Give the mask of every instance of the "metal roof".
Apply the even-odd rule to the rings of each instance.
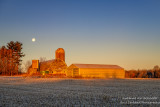
[[[117,65],[112,65],[98,64],[72,64],[79,68],[99,68],[112,69],[123,69],[123,68]]]

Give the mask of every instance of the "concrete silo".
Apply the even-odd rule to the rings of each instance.
[[[65,62],[65,52],[63,48],[58,48],[55,52],[55,58],[58,59],[59,59]]]

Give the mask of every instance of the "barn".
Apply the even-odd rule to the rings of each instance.
[[[67,69],[66,75],[69,77],[78,77],[89,78],[87,77],[91,78],[89,77],[94,78],[125,78],[125,72],[123,68],[117,65],[112,65],[96,64],[71,64]]]
[[[37,74],[35,73],[39,74],[38,73],[44,74],[47,73],[45,74],[58,75],[66,75],[67,65],[65,62],[65,52],[63,48],[58,48],[55,53],[55,59],[45,61],[39,62],[39,60],[32,60],[32,65],[29,67],[28,72],[30,75]]]

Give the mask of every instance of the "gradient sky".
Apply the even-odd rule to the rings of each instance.
[[[66,62],[68,66],[72,63],[80,63],[103,64],[116,64],[121,66],[127,69],[148,69],[153,68],[154,65],[160,65],[160,0],[0,0],[0,46],[5,45],[12,40],[15,41],[19,41],[23,43],[23,52],[27,55],[23,58],[24,62],[33,59],[39,59],[39,57],[46,57],[47,59],[51,59],[55,58],[55,50],[58,48],[64,48],[66,53]],[[31,41],[34,36],[36,39],[36,43]]]

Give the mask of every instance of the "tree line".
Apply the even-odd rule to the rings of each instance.
[[[23,52],[22,51],[23,48],[22,47],[23,44],[21,42],[15,41],[17,42],[11,41],[5,46],[2,46],[0,49],[0,75],[16,75],[20,73],[19,69],[20,69],[21,62],[22,62],[21,58],[25,56]]]
[[[160,78],[160,68],[157,64],[156,66],[153,67],[155,68],[148,70],[145,69],[141,70],[126,70],[125,73],[125,77],[128,78]]]

